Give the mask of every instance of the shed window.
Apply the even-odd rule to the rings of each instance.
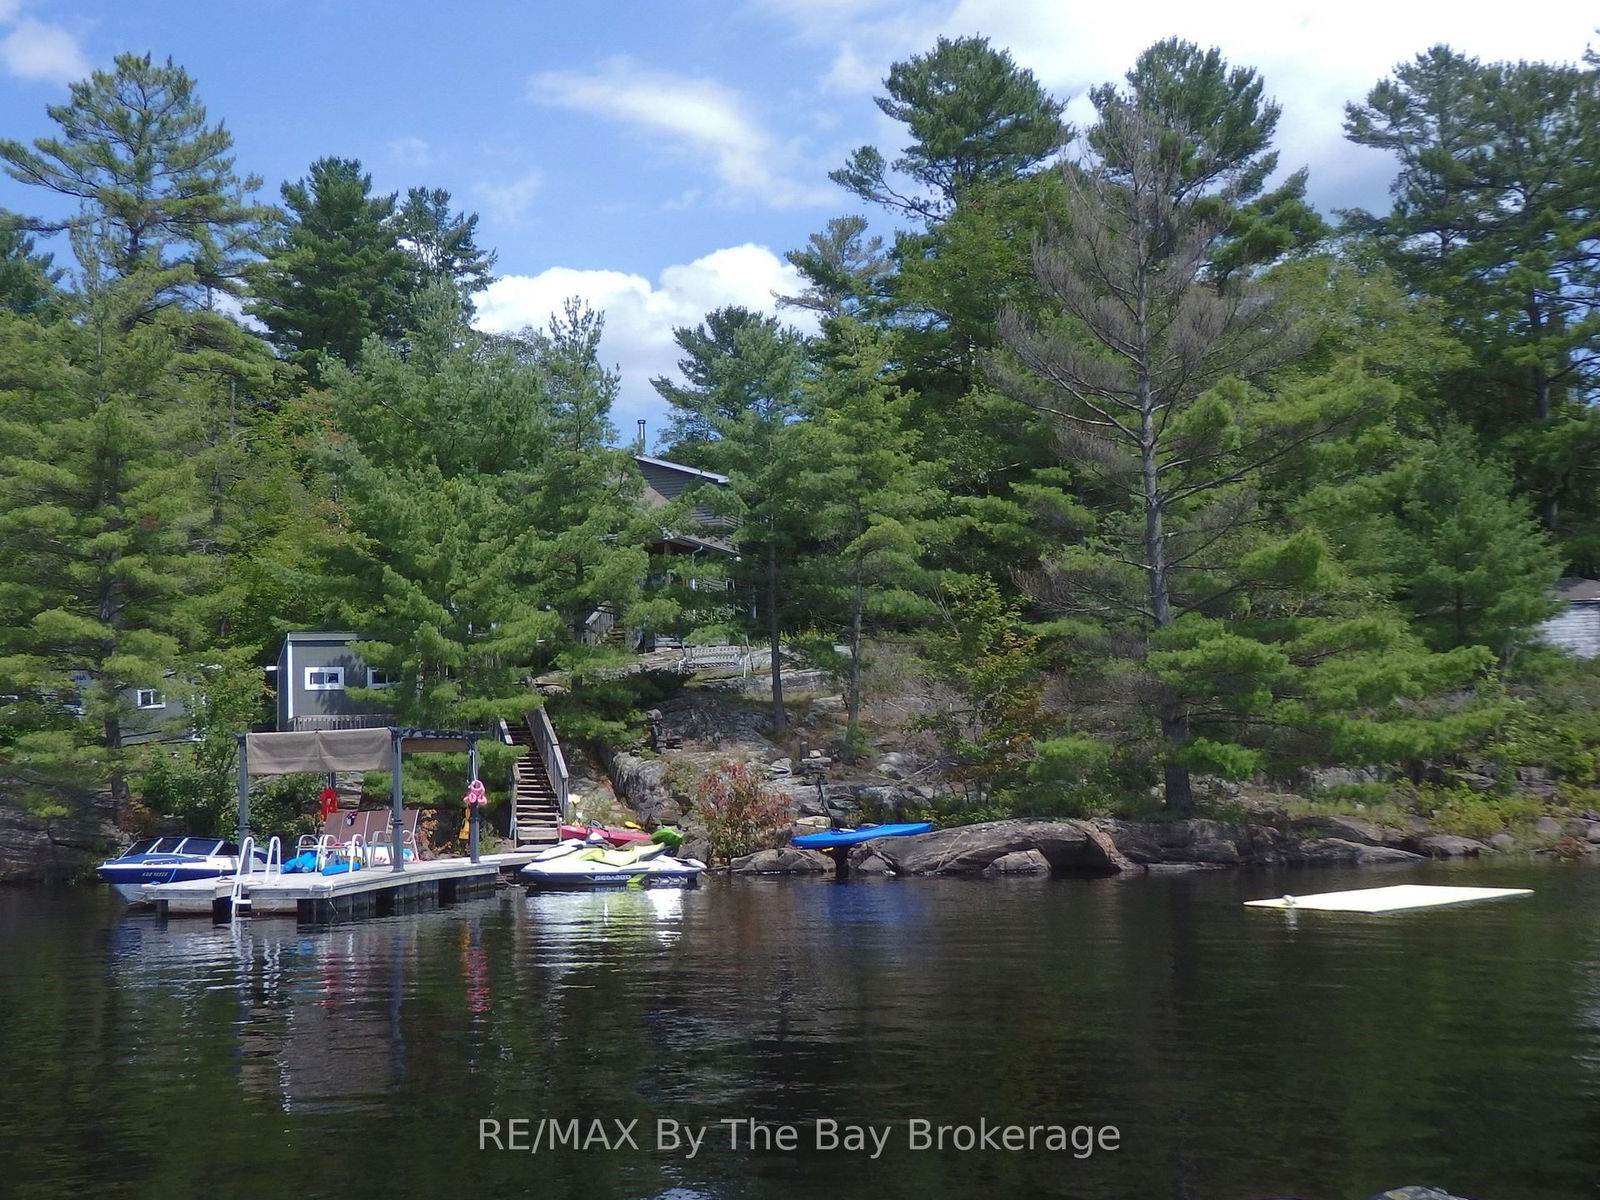
[[[160,690],[145,688],[136,690],[136,706],[141,709],[159,709],[165,707],[165,701]]]
[[[399,679],[386,671],[372,667],[368,672],[368,688],[385,688],[394,685]]]
[[[305,671],[305,690],[343,690],[345,686],[344,667],[307,667]]]

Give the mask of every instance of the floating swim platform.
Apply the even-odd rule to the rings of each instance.
[[[909,836],[930,832],[932,827],[930,822],[889,824],[850,830],[828,831],[798,836],[793,839],[793,845],[802,848],[822,850],[854,845],[884,837]]]
[[[1337,911],[1376,914],[1445,906],[1533,894],[1531,889],[1404,884],[1301,896],[1287,895],[1281,897],[1247,901],[1245,906],[1291,910]]]

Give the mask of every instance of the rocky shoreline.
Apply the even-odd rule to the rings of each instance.
[[[1003,820],[949,828],[915,836],[875,839],[851,848],[846,861],[849,871],[862,875],[947,876],[998,876],[1064,873],[1094,875],[1254,866],[1378,865],[1497,855],[1514,847],[1431,831],[1407,831],[1379,825],[1359,817],[1314,815],[1292,819],[1285,826],[1203,819],[1134,821],[1099,818],[1084,820]],[[763,850],[732,860],[730,871],[740,875],[813,874],[836,870],[835,859],[819,852],[786,847]],[[1584,848],[1600,846],[1600,822],[1582,821]],[[1576,841],[1575,830],[1562,829],[1558,836]]]

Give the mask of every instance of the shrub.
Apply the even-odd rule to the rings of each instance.
[[[760,781],[744,762],[728,762],[717,767],[698,781],[693,804],[705,827],[711,860],[725,862],[735,857],[780,845],[787,839],[792,820],[787,804],[783,799],[764,790]]]

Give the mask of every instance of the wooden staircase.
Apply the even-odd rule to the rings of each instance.
[[[558,828],[562,820],[559,793],[551,780],[531,727],[527,721],[506,723],[511,744],[526,747],[526,753],[514,761],[512,785],[512,815],[515,845],[519,848],[531,845],[549,845],[559,840]]]

